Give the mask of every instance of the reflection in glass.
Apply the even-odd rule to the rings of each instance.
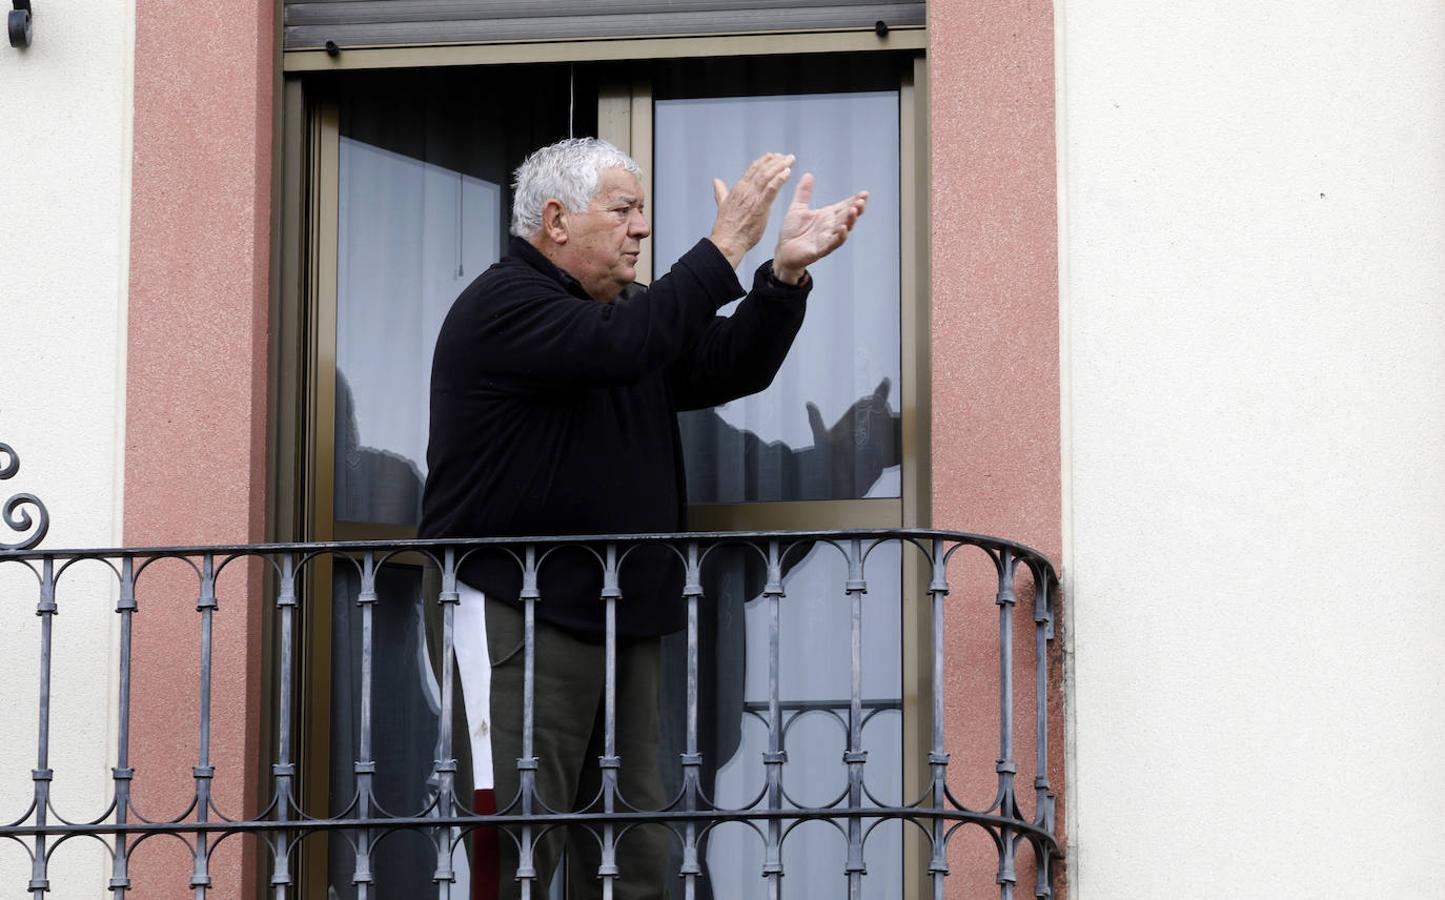
[[[412,526],[418,524],[428,431],[430,362],[441,323],[459,293],[505,251],[510,202],[509,177],[526,153],[567,134],[571,85],[567,66],[378,76],[358,80],[356,90],[341,99],[338,196],[334,514],[338,520]],[[513,88],[522,77],[531,88],[525,95]]]
[[[787,362],[768,391],[714,409],[681,416],[691,503],[898,497],[900,492],[899,445],[900,301],[898,97],[896,90],[752,97],[715,97],[659,100],[656,104],[655,258],[665,267],[710,229],[716,209],[708,186],[714,176],[734,180],[754,157],[767,150],[785,150],[799,156],[794,177],[778,199],[767,233],[739,269],[746,287],[755,268],[771,256],[782,214],[803,171],[816,174],[815,202],[826,203],[859,189],[870,190],[868,211],[844,248],[811,268],[816,286],[805,323]]]
[[[502,232],[501,185],[345,137],[340,145],[339,244],[337,337],[337,443],[335,497],[338,519],[414,526],[419,518],[427,436],[430,362],[440,324],[460,291],[497,258]]]

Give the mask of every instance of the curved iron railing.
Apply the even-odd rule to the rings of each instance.
[[[834,824],[848,846],[842,878],[849,898],[864,896],[864,846],[879,824],[898,820],[915,826],[928,848],[923,893],[944,897],[950,840],[965,825],[984,830],[998,851],[995,879],[1005,900],[1015,895],[1021,846],[1030,845],[1036,896],[1049,897],[1061,850],[1049,778],[1050,643],[1054,637],[1056,574],[1044,556],[1018,543],[964,532],[892,529],[430,541],[274,544],[73,551],[0,550],[0,572],[23,566],[34,577],[39,633],[39,732],[30,808],[0,826],[0,836],[23,845],[30,855],[30,892],[45,895],[54,848],[83,835],[101,840],[113,859],[108,889],[121,899],[131,890],[131,859],[139,843],[159,834],[181,837],[189,847],[195,898],[207,897],[214,851],[229,836],[250,834],[269,848],[269,893],[279,900],[296,896],[296,849],[309,835],[344,834],[355,860],[350,879],[359,898],[374,898],[374,872],[387,861],[375,842],[399,828],[423,832],[435,848],[434,880],[440,898],[454,897],[452,860],[457,847],[480,827],[500,828],[517,842],[522,897],[540,897],[530,863],[539,835],[554,826],[581,825],[593,829],[607,861],[629,826],[645,822],[668,826],[682,847],[681,883],[690,899],[702,872],[697,855],[708,831],[726,823],[747,823],[764,843],[763,894],[781,897],[784,841],[801,824],[822,820]],[[645,545],[669,547],[687,573],[678,602],[687,605],[685,741],[681,791],[663,810],[633,810],[619,794],[616,769],[603,766],[601,804],[585,812],[552,812],[536,800],[531,707],[536,664],[532,652],[540,573],[557,547],[584,547],[600,569],[606,616],[607,684],[615,679],[620,576],[634,550]],[[482,550],[509,555],[520,571],[525,624],[526,680],[522,759],[517,760],[521,790],[494,814],[477,814],[455,788],[453,669],[459,565]],[[765,779],[753,804],[726,809],[711,801],[701,786],[699,736],[699,611],[709,559],[723,547],[743,547],[763,569],[761,597],[769,616],[768,698],[746,704],[743,711],[766,726]],[[190,807],[178,817],[158,822],[140,816],[132,798],[132,658],[134,618],[145,596],[144,575],[160,560],[176,560],[195,576],[199,632],[198,751]],[[83,823],[62,816],[51,797],[53,620],[59,609],[56,590],[73,566],[98,560],[113,577],[119,628],[118,733],[108,810]],[[442,623],[439,721],[426,807],[398,812],[381,809],[375,793],[373,647],[378,574],[402,554],[429,559],[441,576],[434,603]],[[925,787],[917,796],[889,805],[870,791],[863,727],[870,717],[902,704],[863,696],[863,595],[869,590],[869,557],[887,543],[916,554],[927,580],[920,606],[931,618],[931,734],[927,747]],[[274,609],[277,713],[269,801],[258,814],[228,819],[213,799],[212,684],[217,581],[223,570],[256,559],[267,569],[265,601]],[[294,719],[298,708],[298,619],[307,601],[307,574],[321,559],[352,568],[360,587],[353,598],[360,621],[359,738],[352,766],[352,798],[337,812],[304,809],[299,798]],[[979,808],[961,804],[949,782],[950,756],[945,745],[945,628],[951,591],[950,570],[960,552],[981,553],[990,564],[998,613],[999,745],[993,802]],[[787,568],[815,547],[832,547],[848,570],[837,601],[848,606],[851,690],[847,698],[812,701],[784,699],[779,686],[779,611],[788,603]],[[786,733],[798,715],[820,711],[830,714],[846,731],[846,789],[833,803],[804,805],[785,789]],[[1034,809],[1026,814],[1015,780],[1015,613],[1022,583],[1033,606]],[[610,747],[616,725],[614,705],[607,704],[605,726]],[[601,879],[610,898],[616,872],[604,865]],[[894,885],[875,896],[896,896]]]

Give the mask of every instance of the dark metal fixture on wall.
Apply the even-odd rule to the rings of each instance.
[[[30,0],[12,0],[14,9],[8,13],[8,27],[9,41],[12,47],[21,48],[27,47],[31,44],[32,36],[32,13]]]

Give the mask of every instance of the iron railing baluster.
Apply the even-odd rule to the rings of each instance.
[[[598,761],[601,778],[601,797],[604,815],[610,816],[615,813],[620,762],[616,747],[617,634],[616,629],[616,606],[621,594],[619,584],[617,547],[615,543],[607,543],[601,596],[605,606],[604,742],[603,754]],[[619,873],[616,860],[616,839],[615,826],[609,818],[602,826],[601,861],[596,875],[602,879],[603,900],[613,900],[615,883]]]
[[[1003,550],[998,561],[999,585],[996,600],[999,610],[999,668],[1000,754],[996,766],[998,777],[998,814],[1005,818],[1016,815],[1015,780],[1017,767],[1013,755],[1013,619],[1016,603],[1014,581],[1018,560],[1007,550]],[[1013,831],[1004,825],[1000,838],[1000,863],[997,878],[1000,888],[1001,900],[1012,900],[1017,880]]]
[[[524,666],[522,754],[516,761],[519,784],[520,811],[523,818],[521,826],[519,860],[516,876],[520,881],[520,900],[531,900],[537,876],[533,855],[535,836],[531,822],[536,803],[536,777],[538,761],[534,751],[535,651],[535,608],[540,599],[538,572],[539,563],[536,546],[529,543],[525,548],[522,587],[519,595],[523,604],[524,620]]]
[[[276,604],[280,622],[277,741],[277,756],[272,768],[273,780],[273,799],[276,818],[281,822],[291,822],[293,810],[293,782],[297,771],[292,760],[293,685],[295,676],[295,619],[297,607],[295,555],[288,553],[281,555]],[[273,844],[274,859],[271,880],[274,900],[289,900],[293,881],[290,871],[291,834],[283,829],[277,835]]]
[[[215,589],[215,553],[205,553],[203,557],[197,608],[201,618],[200,681],[199,696],[199,739],[198,762],[194,770],[196,815],[199,825],[209,822],[211,807],[211,789],[215,771],[211,763],[212,681],[214,615],[218,605]],[[202,831],[197,834],[194,866],[191,882],[196,900],[205,900],[212,881],[209,871],[209,832]]]
[[[1035,655],[1035,708],[1036,722],[1035,745],[1035,825],[1047,831],[1053,831],[1053,797],[1048,776],[1049,740],[1048,650],[1052,632],[1052,620],[1049,607],[1049,584],[1044,572],[1031,564],[1031,573],[1034,585]],[[1035,896],[1042,899],[1052,897],[1052,890],[1048,874],[1049,854],[1034,842],[1035,872]]]
[[[948,556],[945,542],[935,538],[931,543],[930,581],[928,589],[931,601],[932,621],[931,637],[932,737],[929,755],[931,807],[937,812],[948,807],[947,772],[950,756],[945,750],[944,717],[944,660],[945,598],[948,594],[947,567]],[[945,900],[945,879],[950,873],[946,852],[948,821],[935,815],[931,823],[931,854],[928,868],[934,900]]]
[[[766,770],[767,810],[771,814],[767,821],[767,834],[763,875],[767,882],[769,900],[781,900],[784,869],[782,858],[783,821],[776,814],[783,809],[782,771],[787,759],[783,741],[783,723],[780,705],[780,641],[781,629],[780,606],[784,594],[781,571],[781,558],[779,540],[768,541],[767,564],[767,579],[763,594],[768,605],[769,623],[769,645],[768,654],[769,676],[768,750],[763,757]]]
[[[457,762],[452,751],[453,702],[455,651],[455,612],[460,600],[457,586],[456,549],[449,546],[444,553],[441,591],[438,598],[443,613],[441,668],[441,697],[436,756],[434,771],[437,784],[436,816],[443,821],[436,828],[436,868],[433,879],[437,883],[439,900],[450,900],[455,875],[452,865],[452,849],[455,827],[449,823],[455,812],[454,791]]]
[[[863,572],[863,547],[861,539],[853,539],[849,545],[848,563],[849,569],[844,591],[850,602],[850,698],[847,747],[842,760],[848,771],[847,799],[850,809],[856,810],[862,806],[863,798],[864,766],[868,755],[862,743],[862,635],[863,627],[862,600],[867,591],[867,585]],[[863,825],[861,816],[854,812],[847,817],[847,855],[845,866],[848,900],[860,900],[862,893],[862,878],[866,871],[863,848]]]
[[[115,611],[121,616],[120,637],[116,764],[112,771],[114,786],[114,811],[116,823],[123,826],[129,821],[130,793],[134,772],[129,763],[133,618],[136,611],[134,561],[132,555],[122,557],[118,600]],[[112,864],[112,873],[109,885],[115,900],[123,900],[130,885],[127,834],[116,834]]]
[[[43,893],[49,890],[47,836],[45,829],[48,821],[50,788],[54,773],[49,766],[49,743],[51,699],[53,620],[58,611],[56,602],[54,560],[48,557],[43,560],[40,598],[36,613],[41,619],[39,710],[37,764],[32,773],[34,809],[38,831],[35,836],[34,853],[29,891]]]
[[[375,586],[376,572],[376,552],[368,550],[363,554],[361,583],[356,602],[361,611],[362,625],[361,670],[359,708],[358,756],[354,763],[354,776],[358,817],[364,820],[371,818],[373,798],[373,780],[376,769],[372,746],[374,638],[374,609],[377,599]],[[352,881],[356,888],[357,900],[372,900],[371,890],[374,879],[372,864],[372,830],[367,828],[358,829]]]
[[[699,546],[696,541],[687,543],[686,579],[683,591],[687,606],[686,663],[686,745],[681,760],[683,775],[683,810],[690,815],[698,811],[700,798],[700,772],[702,760],[698,745],[699,679],[699,603],[703,595]],[[702,871],[698,855],[698,832],[696,820],[689,818],[684,825],[683,858],[680,873],[684,881],[684,900],[696,900],[697,880]]]

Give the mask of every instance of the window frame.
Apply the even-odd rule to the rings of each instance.
[[[899,498],[701,505],[688,508],[693,531],[877,527],[925,528],[931,526],[929,219],[930,194],[926,30],[897,30],[887,38],[851,32],[348,50],[337,58],[320,51],[287,51],[283,57],[276,241],[279,264],[273,287],[271,369],[272,428],[270,529],[276,540],[412,539],[415,528],[334,519],[335,403],[340,115],[323,71],[571,61],[684,59],[692,57],[910,51],[899,82],[900,241],[902,482]],[[324,556],[315,563],[306,586],[312,597],[303,607],[297,664],[304,702],[296,705],[293,733],[298,735],[299,785],[305,807],[314,809],[328,794],[331,657],[331,565]],[[931,696],[931,619],[927,612],[926,576],[916,554],[903,555],[903,794],[919,796],[928,782],[926,755],[932,731]],[[598,134],[631,154],[643,166],[647,195],[653,191],[652,83],[640,77],[603,85],[598,98]],[[302,845],[298,886],[302,895],[324,896],[327,878],[326,841],[313,840]],[[928,849],[915,829],[905,829],[904,897],[921,896]],[[639,262],[639,280],[650,281],[654,262],[649,241]]]

